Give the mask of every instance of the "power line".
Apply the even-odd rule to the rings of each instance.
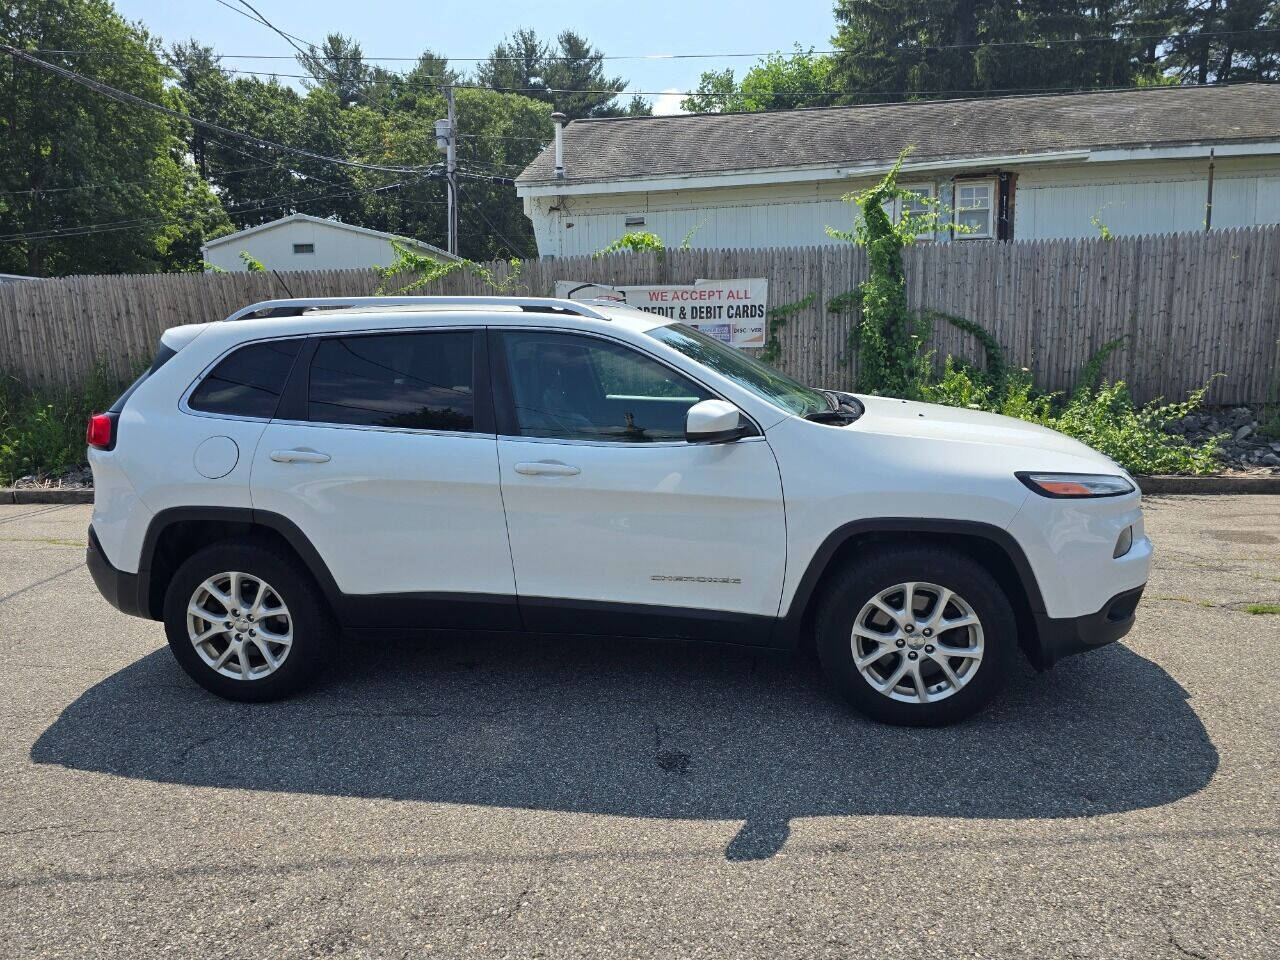
[[[370,164],[327,156],[307,150],[290,146],[195,118],[98,81],[71,70],[38,58],[0,41],[0,49],[17,59],[63,77],[102,95],[126,104],[148,109],[201,128],[210,130],[260,145],[272,147],[312,159],[354,168],[383,172],[404,173],[416,173],[421,171],[421,167],[400,167]]]
[[[486,140],[490,139],[499,140],[532,141],[542,143],[546,143],[550,141],[551,137],[503,135],[487,134],[478,134],[458,133],[459,139],[479,139]]]
[[[218,3],[238,14],[268,27],[287,39],[304,43],[311,47],[319,46],[300,37],[278,30],[269,23],[255,10],[250,14],[224,0],[214,0]],[[248,7],[248,3],[243,5]]]
[[[1063,45],[1107,42],[1132,43],[1180,38],[1193,39],[1266,34],[1280,32],[1280,27],[1213,31],[1192,31],[1127,36],[1097,35],[1085,37],[1051,38],[1017,41],[979,41],[945,44],[920,44],[920,50],[942,50],[1000,47]],[[760,52],[657,53],[616,55],[600,54],[600,60],[670,60],[759,58],[771,56],[831,56],[844,51],[834,49],[785,52],[779,50]],[[432,52],[435,57],[451,62],[524,61],[521,56],[451,56]],[[218,54],[219,59],[293,60],[295,56],[286,54]],[[375,56],[362,54],[359,59],[368,62],[417,62],[422,56]],[[68,55],[91,55],[100,51],[60,49],[40,49],[32,52]],[[222,0],[215,0],[237,13],[269,27],[265,20],[258,19]],[[581,58],[549,53],[543,60],[558,61],[576,60]],[[318,45],[292,34],[280,32],[284,35],[314,48]],[[354,55],[334,59],[357,59]]]
[[[522,256],[517,250],[515,245],[504,235],[487,215],[480,204],[475,201],[468,195],[460,191],[460,195],[466,198],[474,210],[479,213],[481,217],[494,233],[502,242],[512,256],[518,259]]]
[[[541,87],[504,87],[473,83],[433,83],[400,78],[396,80],[372,79],[361,81],[364,85],[375,86],[405,83],[414,88],[433,90],[447,88],[526,94],[610,96],[661,96],[700,97],[719,99],[746,96],[756,100],[795,100],[838,96],[887,97],[954,95],[979,96],[1006,94],[1100,92],[1126,90],[1160,90],[1166,87],[1136,85],[1100,88],[1086,88],[1078,86],[985,88],[911,89],[885,91],[841,88],[837,87],[804,91],[780,91],[769,93],[749,92],[740,87],[725,91],[638,90],[584,89]],[[228,73],[262,76],[308,79],[310,75],[222,68]],[[1227,81],[1194,85],[1201,87],[1233,85]]]
[[[291,34],[287,33],[274,25],[258,10],[245,0],[239,0],[240,4],[251,12],[258,20],[262,24],[282,38],[296,51],[303,56],[309,56],[310,52],[300,47]],[[315,44],[307,44],[310,48],[315,49]]]

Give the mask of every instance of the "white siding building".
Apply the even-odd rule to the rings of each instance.
[[[210,267],[230,271],[242,271],[248,268],[240,255],[243,251],[270,270],[320,270],[365,268],[390,265],[394,260],[393,240],[443,262],[458,258],[433,245],[405,237],[299,213],[208,241],[202,248],[203,256]]]
[[[690,235],[694,248],[773,247],[834,243],[825,227],[849,228],[855,208],[840,198],[876,182],[905,147],[912,147],[899,184],[936,197],[967,232],[942,231],[925,239],[948,243],[1097,236],[1103,224],[1114,235],[1178,232],[1280,222],[1280,86],[1245,84],[1226,87],[1195,87],[811,109],[752,114],[719,114],[573,121],[563,128],[563,173],[556,175],[553,146],[545,149],[517,179],[517,190],[533,223],[540,255],[569,256],[594,253],[629,230],[655,232],[671,247]]]

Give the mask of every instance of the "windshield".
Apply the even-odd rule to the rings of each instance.
[[[825,394],[801,384],[762,361],[727,345],[685,324],[673,324],[647,330],[648,335],[711,369],[759,397],[797,415],[804,416],[833,409]]]

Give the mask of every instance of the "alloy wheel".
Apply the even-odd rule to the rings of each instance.
[[[277,671],[288,656],[293,640],[293,621],[285,601],[270,584],[258,577],[238,571],[218,573],[206,579],[193,592],[187,608],[187,631],[194,649],[207,666],[224,676],[241,680],[258,680]]]
[[[932,583],[906,582],[882,590],[863,605],[854,621],[850,639],[855,666],[873,689],[895,701],[912,703],[929,703],[949,698],[965,686],[980,670],[984,648],[983,627],[973,607],[951,589]]]

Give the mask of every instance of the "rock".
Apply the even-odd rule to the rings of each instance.
[[[1269,453],[1266,453],[1261,456],[1258,462],[1263,465],[1275,467],[1280,467],[1280,456],[1273,452]]]
[[[1252,434],[1254,428],[1248,423],[1242,425],[1235,431],[1234,438],[1237,442],[1243,440]]]

